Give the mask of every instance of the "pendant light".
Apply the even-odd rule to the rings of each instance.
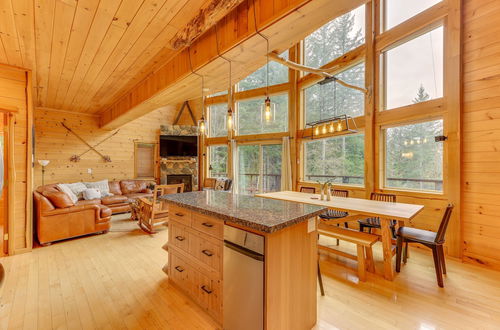
[[[204,116],[205,112],[204,93],[204,78],[205,77],[201,76],[201,104],[202,114],[201,118],[199,122],[199,130],[202,136],[203,135],[204,135],[206,131],[206,125]]]
[[[232,106],[233,98],[233,93],[231,80],[232,72],[232,62],[229,60],[227,60],[229,64],[229,76],[228,103],[227,122],[227,128],[229,132],[232,128],[233,124],[233,114],[231,106]]]
[[[270,53],[269,44],[269,39],[263,35],[259,31],[258,33],[266,42],[266,94],[266,98],[264,102],[261,106],[261,112],[266,122],[268,123],[274,120],[276,111],[276,103],[272,102],[269,96],[269,51]]]

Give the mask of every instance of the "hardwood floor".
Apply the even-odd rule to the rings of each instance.
[[[6,271],[5,281],[0,291],[0,329],[212,329],[218,326],[193,303],[169,283],[161,269],[167,259],[167,253],[160,248],[166,240],[167,230],[154,235],[147,235],[138,228],[130,232],[111,232],[105,235],[91,236],[67,241],[36,249],[31,253],[9,257],[1,259]],[[435,280],[432,258],[424,251],[412,249],[409,261],[393,282],[384,281],[380,276],[369,275],[367,282],[358,284],[355,269],[348,270],[333,262],[334,257],[323,256],[321,264],[326,294],[325,298],[318,295],[318,323],[315,329],[456,329],[460,328],[489,329],[498,328],[500,324],[500,273],[448,260],[448,273],[443,290],[438,287]],[[375,258],[381,260],[381,244],[375,244]],[[347,243],[340,243],[343,247],[350,248]]]

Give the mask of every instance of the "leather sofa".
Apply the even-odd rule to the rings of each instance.
[[[80,200],[73,206],[62,208],[56,207],[45,195],[55,192],[59,192],[56,183],[38,187],[34,193],[36,224],[38,239],[41,244],[45,244],[60,240],[94,233],[105,232],[109,231],[111,215],[117,213],[128,212],[130,209],[129,203],[136,198],[145,197],[152,197],[152,191],[147,187],[152,181],[138,180],[109,181],[110,192],[114,195],[99,199],[87,200]]]

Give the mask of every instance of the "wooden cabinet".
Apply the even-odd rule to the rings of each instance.
[[[223,221],[218,219],[206,216],[183,208],[170,206],[169,233],[168,249],[169,253],[168,275],[170,280],[174,283],[212,316],[216,320],[222,324],[222,262],[223,240]]]

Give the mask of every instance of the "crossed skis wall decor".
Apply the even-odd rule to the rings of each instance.
[[[70,128],[63,122],[61,122],[61,125],[68,131],[72,134],[87,146],[89,149],[77,155],[73,155],[70,157],[70,161],[74,162],[78,162],[81,160],[81,156],[82,156],[91,150],[95,152],[101,157],[102,157],[105,162],[111,162],[111,160],[110,156],[106,155],[104,155],[96,149],[95,148],[112,137],[116,135],[119,131],[119,129],[93,146],[91,145],[87,142],[80,136]]]

